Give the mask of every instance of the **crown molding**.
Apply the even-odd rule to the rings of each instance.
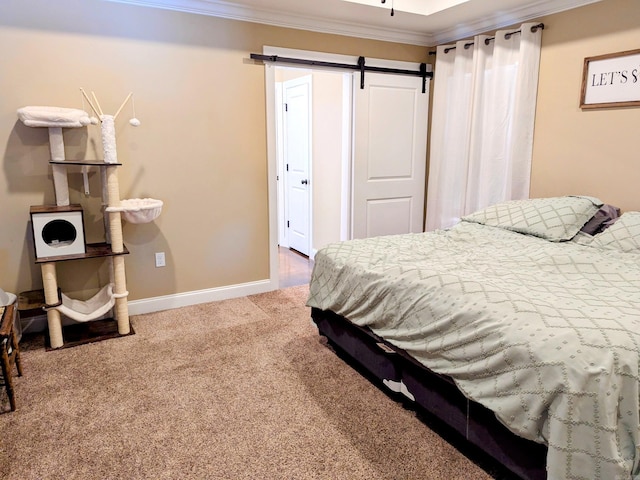
[[[113,2],[171,10],[263,24],[281,27],[354,37],[424,46],[432,45],[432,37],[426,33],[402,30],[381,28],[359,23],[338,21],[253,7],[216,0],[106,0]]]
[[[586,5],[600,2],[601,0],[545,0],[541,1],[533,2],[526,6],[507,11],[503,11],[490,18],[480,18],[472,22],[467,22],[432,34],[433,46],[453,42],[476,35],[506,27],[519,23],[568,10]]]
[[[469,37],[547,15],[598,2],[602,0],[549,0],[535,1],[524,7],[501,11],[489,17],[480,18],[470,22],[463,22],[453,27],[432,33],[409,31],[402,29],[390,29],[373,26],[361,23],[337,21],[328,19],[260,8],[219,0],[105,0],[112,2],[184,12],[282,27],[361,38],[423,46],[433,46]]]

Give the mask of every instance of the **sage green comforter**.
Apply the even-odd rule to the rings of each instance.
[[[381,237],[330,244],[316,255],[307,305],[338,313],[358,325],[366,326],[434,371],[451,376],[465,395],[491,409],[507,427],[518,435],[548,445],[548,479],[627,479],[640,474],[638,458],[639,433],[640,254],[605,250],[572,242],[554,242],[497,228],[463,221],[451,230],[428,233]]]

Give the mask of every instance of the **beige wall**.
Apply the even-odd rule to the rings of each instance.
[[[54,202],[46,129],[29,129],[18,122],[15,110],[26,105],[82,106],[78,87],[96,91],[104,110],[114,112],[129,91],[135,94],[136,114],[143,124],[135,130],[126,122],[132,113],[127,109],[118,119],[117,128],[122,198],[151,196],[166,201],[162,216],[153,224],[124,226],[125,242],[132,253],[127,258],[128,285],[132,300],[267,279],[268,275],[268,239],[264,68],[248,59],[250,52],[260,52],[265,45],[419,62],[432,60],[425,48],[313,33],[93,0],[57,0],[54,9],[47,0],[6,0],[0,3],[0,163],[0,287],[15,292],[41,287],[39,269],[35,268],[29,229],[29,206]],[[583,57],[637,48],[640,35],[640,3],[635,0],[607,0],[545,18],[531,188],[531,196],[587,193],[627,209],[640,209],[640,164],[637,128],[640,123],[640,108],[580,111],[579,104]],[[97,285],[94,273],[100,262],[67,262],[60,270],[60,284],[67,293],[92,291]],[[66,130],[67,158],[96,158],[101,155],[96,126],[88,130]],[[80,174],[71,175],[72,200],[84,204],[88,238],[98,240],[102,235],[98,200],[84,198]],[[166,251],[168,267],[155,269],[153,252]],[[92,193],[99,193],[95,173],[92,177]],[[108,274],[102,268],[99,281],[104,282]]]
[[[128,92],[134,91],[136,112],[143,125],[136,129],[127,124],[132,112],[127,108],[117,120],[118,155],[123,164],[119,172],[122,198],[153,197],[165,201],[164,211],[156,223],[124,226],[124,240],[132,254],[127,257],[127,277],[131,300],[243,283],[269,278],[264,67],[249,60],[249,52],[261,52],[264,45],[418,62],[429,61],[426,48],[335,36],[93,0],[56,0],[54,9],[48,0],[6,0],[0,3],[0,160],[3,169],[0,175],[0,287],[15,293],[42,286],[39,270],[34,264],[29,227],[29,206],[54,202],[46,129],[30,129],[18,122],[15,111],[24,105],[82,106],[79,86],[97,93],[104,111],[114,113]],[[94,273],[99,261],[66,262],[59,270],[59,284],[65,292],[80,297],[98,287]],[[86,130],[64,130],[68,158],[96,158],[101,156],[97,127]],[[83,203],[89,239],[99,240],[102,234],[98,200],[84,198],[80,174],[71,175],[72,201]],[[154,252],[166,252],[167,268],[154,268]],[[92,194],[100,195],[95,173],[92,177]],[[105,282],[107,274],[102,267],[100,281]]]
[[[313,180],[313,227],[312,250],[318,250],[329,243],[340,241],[342,187],[342,136],[343,132],[342,103],[343,77],[342,73],[315,71],[313,75]]]
[[[640,150],[639,143],[640,107],[588,110],[579,108],[584,58],[604,54],[640,48],[640,3],[636,0],[605,0],[595,4],[543,18],[546,27],[543,34],[538,101],[535,128],[531,196],[536,197],[570,194],[589,194],[627,210],[640,210]]]

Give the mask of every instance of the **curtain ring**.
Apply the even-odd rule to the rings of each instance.
[[[536,33],[538,29],[544,30],[544,23],[540,23],[540,24],[535,25],[531,27],[531,31],[532,33]]]

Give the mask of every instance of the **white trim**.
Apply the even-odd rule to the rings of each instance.
[[[457,22],[455,26],[431,32],[408,31],[404,29],[385,28],[359,23],[321,18],[265,8],[261,8],[218,0],[106,0],[113,2],[191,13],[289,28],[360,38],[402,43],[429,47],[465,38],[529,20],[598,2],[603,0],[542,0],[508,10],[494,11],[469,23],[464,21]]]
[[[276,131],[276,150],[278,159],[277,163],[278,213],[278,239],[279,246],[289,248],[288,239],[288,229],[285,228],[285,220],[287,216],[286,205],[283,200],[285,197],[285,181],[286,183],[283,149],[284,122],[283,109],[283,87],[282,82],[278,81],[274,83],[276,88],[275,97]]]
[[[432,46],[431,35],[399,29],[384,28],[358,23],[326,19],[280,11],[260,8],[216,0],[107,0],[114,2],[171,10],[263,24],[287,28],[354,37],[424,46]]]
[[[270,280],[259,281],[201,290],[136,300],[128,302],[129,315],[139,315],[177,308],[235,298],[268,292],[276,289]],[[25,318],[21,318],[22,333],[33,333],[45,331],[47,327],[47,318],[46,314]],[[65,319],[63,325],[70,325],[76,323]],[[107,314],[99,318],[108,318]]]
[[[130,315],[140,315],[154,312],[199,304],[212,302],[268,292],[276,289],[270,280],[266,280],[259,281],[201,290],[136,300],[128,302],[129,312]]]
[[[311,256],[311,252],[313,245],[314,231],[313,227],[314,221],[314,202],[313,204],[314,191],[313,193],[315,182],[313,177],[314,161],[313,152],[314,144],[313,137],[314,128],[313,117],[314,113],[313,102],[313,76],[311,72],[308,76],[309,88],[308,106],[309,124],[309,153],[307,169],[308,177],[307,182],[308,192],[308,208],[307,212],[308,230],[307,254]]]
[[[342,128],[342,173],[341,196],[341,211],[340,240],[347,240],[352,238],[351,229],[351,207],[352,203],[351,190],[352,135],[352,115],[353,111],[352,88],[352,83],[354,80],[354,74],[343,74],[342,99],[342,119],[343,123]]]
[[[440,45],[510,26],[568,10],[602,1],[603,0],[543,0],[509,10],[497,12],[490,18],[480,18],[471,22],[463,22],[458,25],[440,31],[432,35],[433,46]]]
[[[279,263],[278,240],[278,213],[277,208],[278,192],[277,169],[277,136],[275,121],[271,123],[270,119],[275,119],[276,115],[275,110],[275,68],[269,64],[265,64],[265,84],[267,87],[265,93],[265,101],[267,120],[266,124],[267,142],[267,153],[268,163],[267,167],[268,183],[269,245],[269,263],[270,281],[271,285],[274,290],[279,288]]]

